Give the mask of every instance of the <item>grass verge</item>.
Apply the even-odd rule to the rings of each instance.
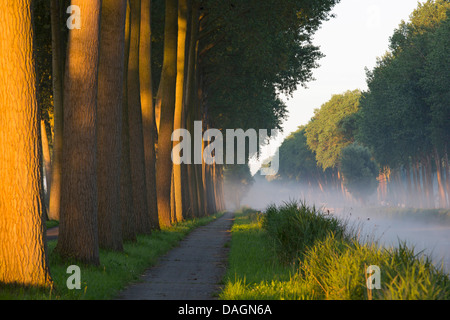
[[[434,266],[429,258],[400,243],[397,247],[383,248],[374,242],[361,244],[354,230],[343,221],[336,220],[302,204],[293,202],[281,207],[269,207],[265,214],[257,213],[247,209],[237,213],[232,235],[229,269],[224,281],[225,286],[219,297],[224,300],[406,300],[450,300],[450,281],[448,275]],[[380,266],[381,274],[381,288],[377,290],[368,290],[366,269],[372,265]]]
[[[130,283],[139,281],[141,274],[150,267],[156,264],[159,258],[175,246],[187,235],[196,228],[208,224],[219,217],[224,213],[220,213],[208,217],[181,222],[169,228],[164,228],[160,231],[155,231],[149,236],[140,235],[135,243],[128,242],[124,244],[124,252],[117,252],[100,250],[100,267],[82,265],[74,261],[63,261],[54,251],[56,240],[48,242],[50,270],[54,284],[52,289],[42,289],[0,285],[0,299],[25,300],[102,300],[113,299]],[[69,290],[66,285],[66,281],[71,274],[66,273],[68,266],[76,264],[81,268],[81,290]]]

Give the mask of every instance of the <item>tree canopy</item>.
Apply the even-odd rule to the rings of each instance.
[[[313,118],[308,125],[305,132],[307,139],[307,143],[310,149],[315,152],[317,162],[324,170],[337,167],[341,150],[345,147],[353,142],[354,138],[348,135],[342,125],[346,118],[356,113],[359,107],[359,100],[362,93],[358,90],[353,91],[348,91],[342,94],[335,95],[319,109],[316,110]]]

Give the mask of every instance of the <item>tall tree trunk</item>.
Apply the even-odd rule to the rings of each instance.
[[[419,163],[417,159],[413,159],[412,163],[412,167],[414,179],[414,192],[415,192],[414,196],[415,200],[414,204],[420,208],[423,208],[422,194],[421,181],[420,176]]]
[[[202,163],[198,165],[198,172],[197,170],[198,178],[198,190],[200,197],[200,202],[201,216],[208,216],[208,211],[206,181],[206,174],[204,156],[204,151],[206,147],[205,142],[202,137],[201,146],[201,159]],[[197,69],[196,90],[197,92],[195,105],[197,118],[198,119],[202,120],[202,129],[201,136],[203,137],[204,133],[206,130],[206,123],[205,119],[203,119],[202,114],[204,100],[203,89],[203,83],[202,74],[198,67]]]
[[[435,208],[434,189],[434,179],[432,169],[432,165],[431,154],[428,154],[427,157],[426,170],[427,176],[427,180],[429,191],[429,196],[430,206],[431,208]]]
[[[195,97],[196,67],[198,55],[198,45],[199,13],[198,6],[194,4],[190,12],[190,25],[188,51],[188,58],[186,74],[185,95],[186,128],[192,135],[193,134],[195,117]],[[186,167],[187,174],[189,195],[190,211],[192,217],[199,217],[198,195],[197,192],[196,169],[196,165],[192,163]],[[195,154],[194,143],[191,146],[191,155]]]
[[[412,203],[413,199],[414,199],[412,191],[411,174],[409,160],[408,160],[405,165],[406,182],[407,186],[405,201],[406,206],[408,207],[412,207],[414,206]]]
[[[174,126],[173,131],[183,128],[182,118],[183,120],[184,96],[185,71],[186,59],[186,42],[188,5],[187,0],[178,0],[178,30],[177,63],[176,90],[175,101]],[[182,172],[181,165],[174,163],[179,163],[179,154],[174,154],[173,176],[175,211],[177,221],[181,221],[184,219],[183,214],[184,211],[183,206]],[[178,142],[174,142],[174,148],[177,143]]]
[[[450,169],[449,165],[447,145],[445,147],[445,153],[444,157],[445,167],[446,187],[447,195],[448,198],[447,205],[450,209]]]
[[[215,190],[214,181],[214,166],[212,165],[206,165],[206,181],[207,201],[208,209],[207,207],[208,215],[214,214],[216,211],[217,213],[216,204]]]
[[[124,63],[126,8],[126,0],[102,0],[102,17],[99,70],[98,107],[97,111],[98,117],[97,135],[98,141],[97,159],[98,163],[98,224],[99,246],[102,248],[119,251],[123,251],[120,197],[120,175],[121,153],[122,118]]]
[[[172,172],[171,189],[171,199],[170,197],[171,205],[170,203],[171,209],[171,224],[175,224],[177,223],[177,219],[175,210],[175,198],[174,187],[173,170]]]
[[[426,208],[428,208],[432,207],[432,202],[431,200],[432,196],[430,196],[430,185],[428,179],[429,178],[427,172],[426,167],[427,165],[425,157],[422,162],[422,179],[424,194],[425,199],[424,203]]]
[[[51,18],[52,40],[52,66],[53,100],[54,112],[53,110],[54,127],[52,167],[52,178],[51,183],[52,187],[50,195],[50,201],[48,214],[50,220],[59,220],[60,214],[61,188],[61,176],[62,148],[63,126],[63,77],[64,73],[63,62],[63,48],[60,27],[60,0],[51,0]]]
[[[150,216],[148,208],[145,169],[145,158],[142,115],[140,93],[139,56],[140,38],[140,28],[141,0],[130,0],[131,18],[130,48],[128,70],[128,106],[130,139],[130,147],[131,167],[133,190],[133,199],[134,209],[136,212],[138,233],[143,234],[151,234],[151,229]]]
[[[156,187],[156,154],[155,147],[157,131],[156,129],[155,114],[153,99],[152,79],[151,56],[151,0],[141,0],[141,20],[140,41],[139,64],[140,86],[141,108],[142,113],[143,131],[145,158],[145,170],[147,193],[147,201],[150,218],[151,228],[156,230],[160,229],[158,214]]]
[[[98,67],[101,4],[101,0],[73,0],[71,4],[80,6],[81,12],[90,14],[83,14],[82,28],[70,30],[64,85],[64,121],[61,202],[61,213],[57,248],[61,256],[73,258],[89,264],[99,265],[99,255],[97,221],[98,200],[97,195],[97,138],[96,133],[97,113]]]
[[[48,213],[49,207],[49,200],[51,189],[51,175],[52,177],[51,168],[51,161],[49,145],[46,127],[45,122],[44,120],[41,120],[41,126],[42,148],[44,168],[44,177],[46,185],[45,200],[45,205],[47,209],[47,213]]]
[[[421,178],[420,162],[417,158],[416,163],[416,168],[417,182],[419,207],[424,208],[425,206],[424,194],[424,190],[422,182],[423,181],[423,177]]]
[[[447,206],[446,195],[443,178],[442,177],[442,170],[441,159],[437,150],[437,148],[434,148],[434,156],[436,168],[437,176],[438,190],[439,200],[439,204],[440,208],[446,208]]]
[[[161,114],[158,141],[157,180],[157,189],[158,211],[161,226],[169,226],[171,221],[170,217],[171,213],[170,199],[171,195],[172,167],[171,153],[173,144],[171,138],[173,132],[175,103],[176,78],[177,70],[177,25],[178,9],[177,0],[166,0],[165,17],[165,26],[164,55],[163,66],[159,90],[157,99],[160,106]]]
[[[419,206],[419,193],[417,187],[417,178],[415,166],[415,162],[413,158],[411,159],[411,163],[412,183],[412,190],[411,205],[415,207]]]
[[[218,211],[224,211],[223,196],[222,182],[223,184],[222,175],[222,165],[215,164],[214,166],[215,176],[214,174],[215,179],[214,184],[215,182],[215,186],[216,206]]]
[[[36,71],[33,51],[32,0],[15,0],[2,7],[0,11],[0,88],[0,105],[2,109],[0,116],[0,145],[3,149],[0,153],[0,215],[0,283],[36,286],[50,286],[52,282],[46,258],[44,212],[42,197],[42,167],[40,139],[40,114],[37,101]]]
[[[136,213],[133,209],[133,188],[131,174],[130,145],[130,135],[128,111],[128,62],[130,46],[131,16],[129,1],[127,1],[127,8],[125,30],[125,52],[124,61],[123,92],[122,115],[122,140],[121,163],[120,177],[121,183],[121,210],[122,226],[123,240],[135,242],[137,240]]]
[[[405,204],[405,192],[402,179],[401,176],[401,172],[399,168],[395,173],[395,180],[396,184],[397,196],[398,205],[402,206],[403,205]]]

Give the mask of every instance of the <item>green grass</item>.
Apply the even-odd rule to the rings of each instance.
[[[280,209],[276,206],[272,205],[268,207],[262,220],[262,226],[267,232],[273,243],[274,252],[282,262],[289,263],[303,255],[307,248],[313,245],[316,241],[325,239],[331,234],[341,238],[345,236],[345,225],[338,219],[330,215],[325,214],[313,207],[309,207],[304,203],[291,202],[286,204]]]
[[[363,300],[371,299],[384,300],[450,300],[450,281],[448,275],[433,265],[429,258],[402,244],[395,248],[384,248],[375,243],[360,244],[353,230],[348,227],[345,221],[338,221],[302,204],[290,203],[280,207],[269,207],[266,214],[254,213],[248,210],[237,213],[232,235],[229,270],[224,280],[225,286],[219,297],[225,300]],[[367,290],[365,271],[369,265],[378,265],[381,270],[381,290]]]
[[[115,298],[122,289],[132,282],[138,282],[145,270],[156,264],[159,258],[175,246],[188,234],[197,227],[207,224],[216,219],[221,215],[221,213],[209,217],[185,221],[168,228],[164,228],[160,231],[154,231],[150,236],[138,236],[137,243],[125,242],[123,252],[116,252],[100,250],[100,267],[82,265],[74,261],[63,261],[54,251],[56,241],[48,241],[50,271],[55,286],[51,289],[26,288],[18,286],[0,286],[0,299],[29,300],[102,300]],[[66,273],[67,267],[73,264],[78,265],[81,270],[81,290],[69,290],[65,284],[70,274]]]
[[[47,230],[55,227],[59,226],[59,221],[53,220],[47,220],[46,223],[46,228]]]

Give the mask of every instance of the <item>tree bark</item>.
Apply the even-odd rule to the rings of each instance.
[[[121,179],[121,210],[122,226],[123,240],[135,242],[137,239],[137,235],[136,222],[137,220],[135,211],[133,209],[133,188],[131,176],[130,143],[130,136],[128,110],[128,82],[127,78],[128,70],[128,63],[130,44],[131,20],[130,13],[129,1],[127,1],[127,8],[125,30],[125,54],[124,61],[123,92],[122,115],[122,141],[120,181]]]
[[[414,182],[415,184],[415,188],[416,192],[415,197],[416,198],[415,203],[417,205],[421,208],[423,208],[423,194],[421,184],[420,171],[419,166],[419,162],[417,159],[413,161],[413,171],[415,178]]]
[[[137,230],[139,234],[151,234],[151,229],[150,216],[148,208],[145,168],[145,158],[142,115],[140,95],[139,55],[140,37],[141,0],[130,0],[131,22],[130,45],[128,68],[128,109],[130,137],[130,147],[131,169],[133,189],[133,207],[135,211],[137,219]]]
[[[183,128],[182,118],[183,120],[184,96],[185,71],[186,59],[186,42],[188,5],[187,0],[178,0],[178,36],[177,59],[176,94],[174,120],[174,131]],[[173,168],[175,213],[177,221],[181,221],[184,220],[183,197],[183,191],[182,172],[181,165],[174,163]],[[174,155],[174,160],[179,164],[179,155]],[[178,142],[174,142],[174,148]]]
[[[126,0],[103,0],[102,7],[102,17],[99,70],[98,105],[98,127],[97,131],[98,145],[97,157],[98,163],[98,223],[99,247],[117,251],[123,251],[120,197],[120,174],[121,152],[122,118],[124,63],[126,8]]]
[[[424,158],[422,165],[422,180],[424,193],[425,201],[424,200],[425,207],[429,208],[432,207],[432,203],[430,193],[429,183],[428,178],[429,178],[427,172],[426,168],[427,164]]]
[[[99,255],[97,221],[97,211],[98,207],[97,190],[97,138],[96,134],[97,118],[98,65],[101,4],[101,0],[73,0],[71,5],[78,5],[83,14],[82,28],[70,30],[69,35],[64,87],[64,119],[61,197],[61,212],[57,250],[63,258],[73,258],[87,264],[99,265]]]
[[[429,195],[430,206],[431,208],[435,208],[434,189],[434,183],[432,168],[432,163],[431,156],[429,153],[427,156],[426,170],[427,176],[427,180],[429,191],[428,195]]]
[[[145,167],[147,194],[147,201],[150,217],[151,228],[156,230],[160,229],[158,214],[156,190],[156,152],[155,147],[157,131],[156,129],[155,114],[153,99],[152,79],[151,54],[151,0],[141,0],[141,19],[140,42],[139,63],[140,85],[140,90],[143,130],[144,147],[145,155]]]
[[[445,147],[445,154],[444,156],[445,168],[446,186],[447,196],[448,198],[447,205],[450,209],[450,170],[448,156],[447,144]]]
[[[186,98],[185,99],[186,129],[192,133],[194,129],[195,114],[195,91],[196,71],[196,67],[198,55],[198,46],[199,16],[199,11],[197,5],[194,4],[190,12],[190,23],[188,57],[186,75],[185,94]],[[189,193],[189,202],[190,206],[188,210],[192,217],[198,217],[200,208],[199,207],[197,190],[196,171],[196,165],[192,163],[186,167]],[[191,153],[193,156],[195,151],[194,147],[194,143],[191,146]]]
[[[438,188],[439,200],[439,204],[440,208],[446,208],[447,206],[446,195],[443,178],[442,177],[442,170],[441,159],[437,150],[437,148],[434,148],[434,156],[436,168],[437,178]]]
[[[46,257],[45,234],[42,194],[42,167],[40,139],[40,114],[37,101],[37,88],[35,64],[33,52],[32,0],[16,0],[10,1],[0,11],[0,101],[1,111],[0,116],[0,145],[3,149],[0,153],[0,219],[0,283],[36,286],[50,286],[52,282]]]
[[[157,99],[160,106],[161,114],[158,141],[157,180],[157,189],[158,211],[161,226],[170,226],[170,222],[171,208],[170,204],[172,173],[172,162],[171,158],[172,148],[172,143],[171,138],[173,131],[174,122],[175,100],[177,65],[177,25],[178,9],[177,0],[166,0],[164,54],[163,66],[159,90]]]
[[[50,220],[59,220],[60,214],[61,188],[61,176],[62,148],[63,126],[63,68],[63,50],[61,33],[60,28],[60,9],[59,0],[51,0],[51,18],[52,40],[52,62],[53,102],[54,109],[53,114],[54,124],[52,168],[52,178],[51,183],[52,187],[50,195],[50,201],[48,214]]]

